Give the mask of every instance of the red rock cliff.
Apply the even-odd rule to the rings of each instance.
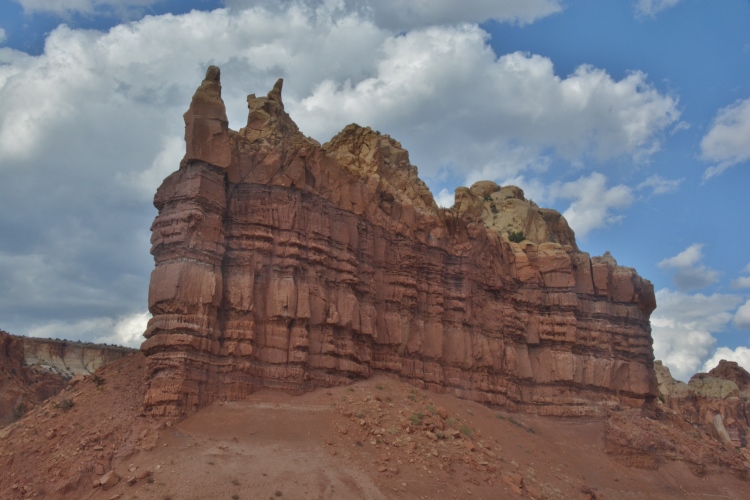
[[[22,416],[27,411],[48,398],[56,394],[65,386],[66,382],[61,376],[32,366],[28,366],[24,359],[24,344],[22,338],[11,335],[4,331],[0,330],[0,427],[1,427]]]
[[[187,152],[179,170],[164,180],[153,201],[159,212],[152,226],[152,252],[156,263],[149,290],[150,319],[142,349],[148,357],[150,383],[144,405],[153,414],[177,417],[217,400],[238,399],[265,385],[297,392],[369,376],[375,371],[391,373],[420,386],[480,401],[543,414],[591,416],[612,405],[642,406],[657,396],[649,321],[655,302],[652,285],[628,268],[619,267],[611,256],[593,257],[578,251],[572,231],[557,212],[539,209],[516,188],[506,193],[491,182],[457,190],[455,207],[440,210],[400,144],[386,135],[351,124],[324,146],[304,136],[284,110],[279,80],[267,97],[248,96],[248,125],[237,132],[228,129],[218,69],[211,67],[185,115]],[[530,239],[519,244],[507,241],[507,230],[524,229]]]

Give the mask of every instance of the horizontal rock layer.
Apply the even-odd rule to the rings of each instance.
[[[156,263],[149,290],[150,319],[142,349],[148,357],[150,379],[145,405],[155,415],[180,416],[216,400],[238,399],[265,385],[293,391],[343,383],[379,372],[391,373],[420,386],[487,403],[555,415],[592,415],[612,405],[642,406],[657,397],[649,319],[655,304],[652,285],[630,269],[618,266],[611,256],[593,257],[578,251],[572,232],[559,214],[528,205],[519,189],[510,190],[507,207],[522,206],[522,215],[505,214],[495,228],[486,216],[503,203],[499,186],[459,188],[453,209],[439,209],[398,141],[353,124],[323,146],[301,134],[283,108],[280,80],[267,97],[248,96],[248,125],[237,133],[228,129],[217,68],[211,68],[185,116],[188,153],[178,169],[160,186],[153,201],[159,212],[152,226],[152,252]],[[519,244],[507,241],[507,229],[528,228],[534,237]]]
[[[103,365],[110,363],[137,351],[130,348],[119,346],[43,338],[21,337],[15,337],[23,343],[24,360],[26,364],[48,372],[54,373],[68,379],[76,375],[86,375],[91,374]]]

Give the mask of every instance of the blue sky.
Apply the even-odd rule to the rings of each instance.
[[[232,128],[240,128],[246,115],[245,94],[265,94],[279,76],[285,78],[284,96],[287,109],[304,132],[324,142],[351,121],[369,125],[401,141],[440,203],[451,205],[454,188],[485,178],[520,185],[537,203],[563,212],[576,232],[580,247],[595,256],[609,250],[620,264],[633,267],[656,285],[658,308],[652,318],[656,353],[681,379],[713,366],[721,358],[734,359],[750,369],[750,93],[750,3],[746,0],[576,0],[440,0],[404,2],[395,0],[8,0],[0,5],[0,279],[0,327],[14,333],[137,345],[147,316],[146,295],[150,270],[149,227],[156,212],[149,202],[162,179],[177,167],[184,149],[182,115],[208,64],[221,65],[224,96]]]

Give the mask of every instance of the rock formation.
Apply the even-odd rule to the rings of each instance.
[[[21,339],[13,336],[4,331],[0,330],[0,427],[18,418],[35,406],[60,391],[67,384],[62,377],[45,371],[28,367],[24,361],[24,346]]]
[[[29,366],[33,366],[51,373],[55,373],[67,379],[77,375],[88,375],[94,373],[98,368],[135,352],[135,350],[127,347],[55,339],[24,337],[16,337],[23,345],[24,363]]]
[[[663,406],[694,426],[701,427],[731,450],[739,447],[746,456],[746,460],[750,463],[750,374],[735,362],[721,360],[718,366],[706,373],[699,373],[694,375],[687,384],[672,378],[668,368],[659,361],[654,362],[659,385],[659,400]]]
[[[4,425],[54,395],[67,385],[69,380],[76,375],[89,375],[101,366],[138,351],[129,348],[63,340],[15,336],[0,330],[0,426]]]
[[[617,405],[641,407],[657,397],[649,319],[656,304],[652,285],[628,268],[620,267],[610,255],[592,258],[577,249],[573,233],[559,212],[537,208],[518,188],[485,182],[457,190],[455,207],[440,210],[399,142],[370,129],[351,124],[324,146],[303,135],[283,108],[281,79],[266,97],[248,96],[248,125],[237,132],[228,128],[218,68],[210,67],[185,116],[187,152],[178,170],[165,179],[153,199],[159,213],[152,226],[152,253],[156,261],[148,293],[151,315],[142,349],[148,358],[149,384],[144,403],[151,414],[178,417],[216,400],[237,399],[265,386],[292,391],[345,383],[381,371],[422,387],[512,409],[552,415],[595,415]],[[508,230],[523,230],[528,238],[520,244],[507,241]]]

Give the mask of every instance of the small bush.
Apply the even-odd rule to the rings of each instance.
[[[94,384],[98,386],[102,386],[105,382],[105,379],[96,374],[94,374],[91,379]]]
[[[459,429],[460,432],[468,437],[471,437],[473,433],[473,430],[466,425],[464,423]]]
[[[381,385],[377,385],[376,384],[375,389],[382,390],[383,390],[383,386]]]
[[[488,195],[484,195],[483,200],[487,202],[491,202],[492,200],[492,199],[491,195],[487,194]]]
[[[514,231],[510,230],[508,234],[508,239],[512,242],[519,243],[525,240],[527,238],[526,237],[523,231]]]
[[[418,426],[421,425],[423,416],[421,413],[416,413],[409,417],[409,419],[413,424]]]
[[[26,414],[27,410],[26,406],[23,402],[19,402],[17,405],[12,408],[12,412],[13,420],[17,420],[21,418]]]
[[[72,399],[64,397],[54,402],[53,405],[56,409],[60,409],[61,410],[66,411],[74,407],[75,403]]]

